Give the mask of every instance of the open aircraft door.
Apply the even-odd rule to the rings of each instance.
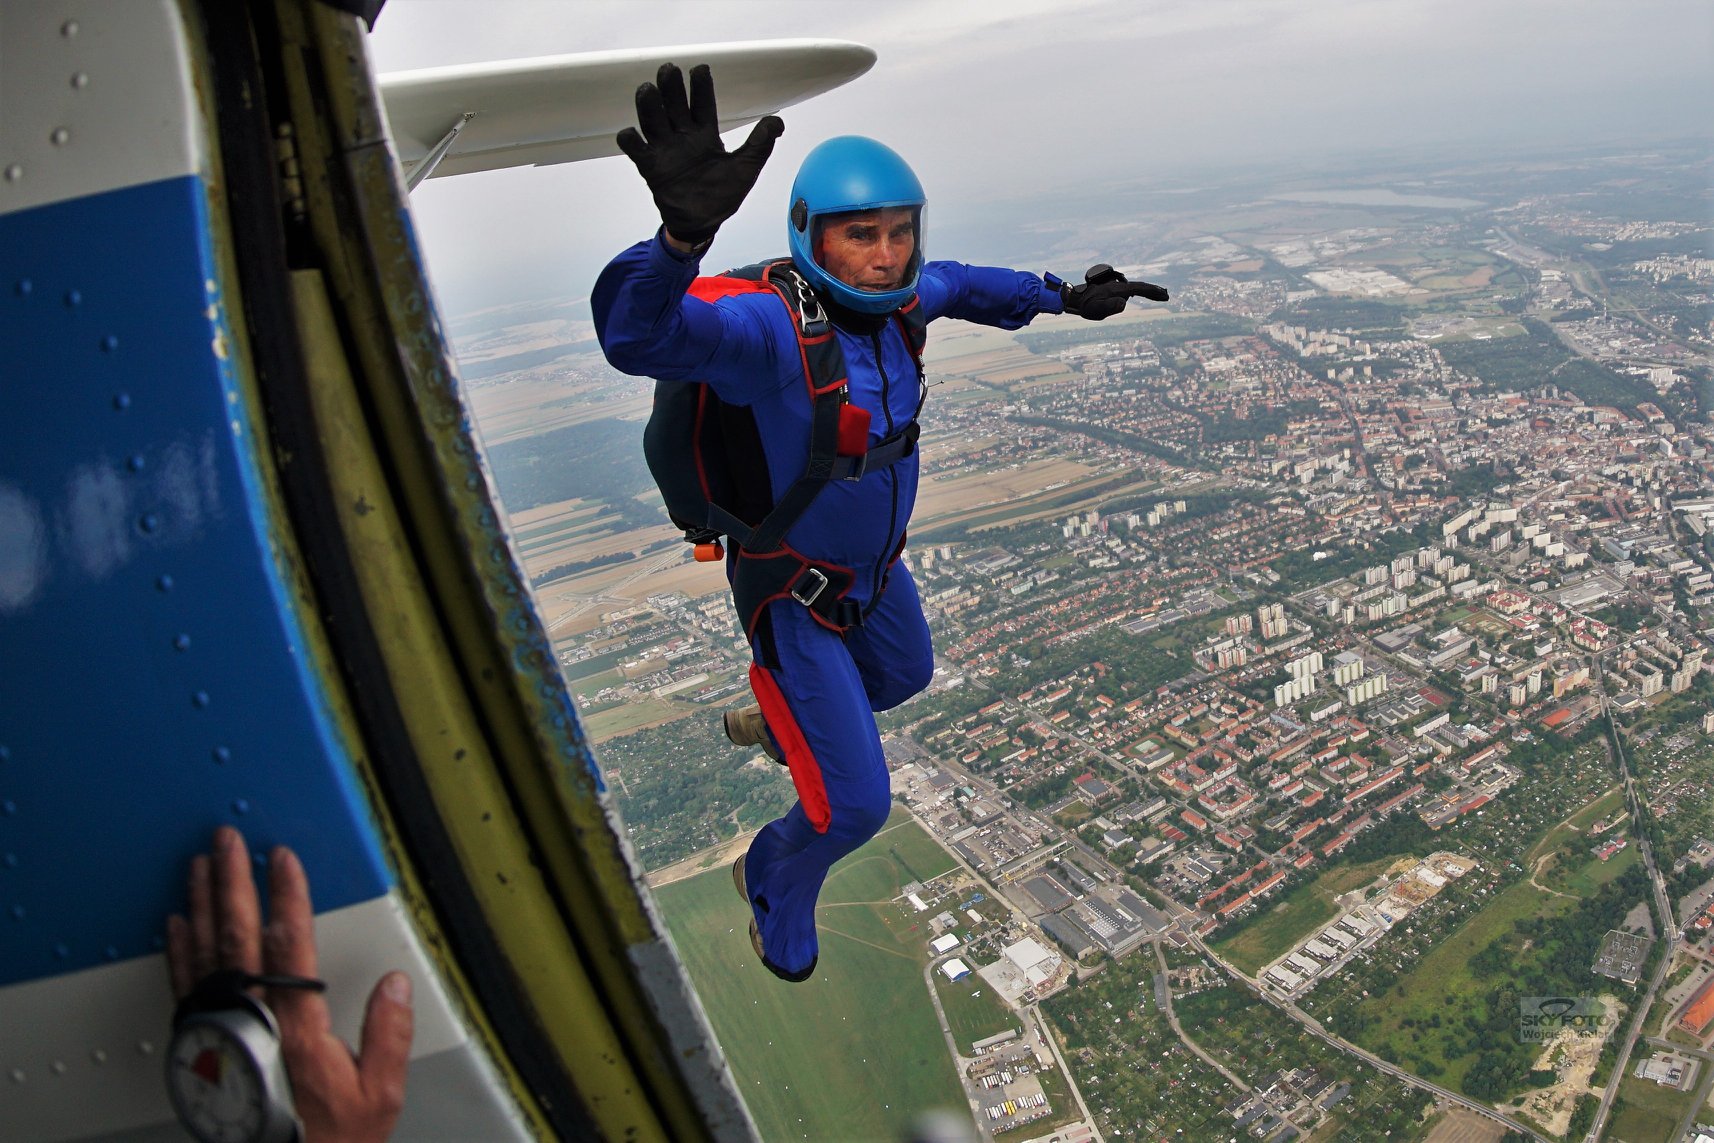
[[[417,1039],[400,1138],[739,1139],[755,1132],[623,835],[507,537],[428,286],[358,19],[316,1],[26,0],[0,12],[0,637],[0,852],[0,1118],[9,1139],[179,1139],[160,1078],[170,1005],[160,944],[165,914],[182,907],[182,870],[220,822],[239,824],[256,850],[287,842],[302,855],[316,896],[318,937],[340,1032],[354,1041],[363,996],[381,970],[403,966],[416,978]]]

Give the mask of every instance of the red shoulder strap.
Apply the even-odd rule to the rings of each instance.
[[[746,293],[771,292],[765,283],[726,275],[696,277],[686,292],[691,296],[711,303],[722,297]]]

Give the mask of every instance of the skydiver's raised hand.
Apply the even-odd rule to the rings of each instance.
[[[1166,288],[1144,282],[1129,282],[1123,274],[1106,264],[1099,264],[1086,271],[1084,283],[1074,287],[1050,275],[1045,280],[1060,291],[1066,312],[1095,321],[1103,320],[1122,311],[1131,296],[1164,302],[1170,299]]]
[[[720,138],[713,83],[708,65],[698,65],[690,71],[690,92],[687,98],[683,75],[674,63],[661,65],[655,83],[643,83],[635,94],[639,128],[624,128],[616,137],[617,145],[632,159],[651,190],[669,236],[693,246],[711,240],[721,224],[735,213],[754,184],[785,126],[778,116],[763,117],[740,148],[728,154]]]

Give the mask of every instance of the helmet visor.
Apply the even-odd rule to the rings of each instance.
[[[812,221],[814,259],[828,276],[853,290],[865,294],[888,294],[901,290],[914,289],[922,262],[922,206],[914,204],[818,215]]]

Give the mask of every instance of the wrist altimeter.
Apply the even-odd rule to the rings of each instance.
[[[279,1027],[271,1010],[248,990],[259,987],[324,990],[324,982],[296,976],[250,974],[237,970],[219,970],[204,978],[176,1007],[166,1066],[166,1081],[170,1099],[181,1124],[201,1143],[294,1143],[302,1137],[282,1054]]]

